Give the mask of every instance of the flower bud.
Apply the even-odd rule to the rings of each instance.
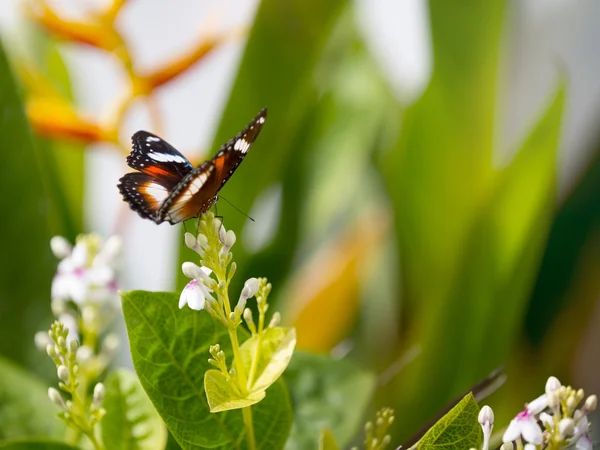
[[[58,391],[55,388],[51,387],[48,390],[48,396],[49,398],[54,404],[63,409],[66,409],[67,407],[62,397]]]
[[[558,394],[557,396],[557,391],[552,391],[547,394],[548,405],[553,411],[557,411],[560,407],[560,400]]]
[[[37,349],[41,351],[47,350],[46,349],[48,345],[53,345],[53,343],[49,336],[47,332],[42,331],[35,333],[34,340]]]
[[[197,242],[200,247],[200,248],[204,249],[208,247],[209,244],[208,241],[207,237],[203,234],[202,233],[197,236]]]
[[[219,232],[220,229],[222,225],[222,223],[220,219],[215,217],[212,222],[213,231],[218,232]]]
[[[58,356],[58,350],[55,344],[48,344],[46,347],[46,351],[49,357],[53,359],[57,358]]]
[[[197,241],[193,234],[186,232],[184,236],[185,245],[189,248],[193,250],[195,249],[197,245]]]
[[[524,450],[537,450],[536,444],[528,443],[524,445]]]
[[[494,414],[492,408],[487,405],[486,405],[481,408],[481,409],[478,416],[478,420],[481,425],[488,423],[492,425],[494,424]]]
[[[575,428],[575,423],[573,419],[569,418],[564,418],[560,420],[559,425],[559,433],[562,441],[566,440],[569,437],[573,435]]]
[[[59,336],[57,340],[57,342],[59,350],[66,350],[66,341],[64,337],[60,336]]]
[[[54,236],[50,241],[50,246],[53,253],[58,259],[63,259],[70,255],[72,251],[72,247],[68,240],[61,236]]]
[[[74,339],[69,342],[69,351],[73,353],[76,353],[78,349],[79,345],[77,341]]]
[[[60,365],[57,369],[57,374],[59,379],[66,383],[68,383],[70,375],[69,369],[64,365]]]
[[[548,393],[553,392],[559,389],[562,385],[558,379],[558,378],[552,376],[548,378],[545,388],[545,391],[548,395]]]
[[[584,406],[585,413],[588,414],[596,410],[597,406],[597,396],[595,395],[590,395],[586,400]]]
[[[512,442],[506,442],[501,445],[500,450],[513,450],[514,448],[514,446]]]
[[[273,315],[271,320],[269,324],[269,327],[273,328],[278,326],[280,322],[281,318],[281,316],[279,312],[275,312]]]
[[[572,396],[570,396],[567,398],[566,405],[569,412],[570,413],[572,413],[575,409],[577,406],[578,402],[576,398]]]
[[[101,404],[104,399],[105,395],[105,388],[103,384],[101,383],[97,383],[94,388],[93,397],[93,402],[97,407]]]

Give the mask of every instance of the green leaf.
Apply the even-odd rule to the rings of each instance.
[[[51,278],[56,266],[55,260],[51,254],[49,246],[49,234],[46,221],[51,205],[41,181],[41,170],[17,87],[2,48],[0,46],[0,133],[2,140],[3,164],[10,170],[4,170],[0,182],[0,189],[7,194],[2,198],[2,210],[7,213],[0,236],[0,246],[2,250],[0,263],[0,353],[17,361],[24,362],[32,349],[32,340],[41,316],[39,305],[45,305],[49,312]]]
[[[204,385],[209,406],[212,413],[220,412],[242,408],[253,405],[261,401],[265,396],[265,391],[250,392],[244,395],[236,390],[231,382],[221,371],[212,369],[206,372],[204,380]]]
[[[249,391],[254,392],[263,391],[275,382],[283,373],[287,367],[292,357],[294,351],[296,340],[296,334],[293,328],[272,327],[265,330],[260,336],[256,335],[245,341],[241,346],[241,354],[244,366],[249,374],[250,373],[253,359],[258,347],[260,347],[259,357],[254,374],[254,381]]]
[[[167,431],[161,419],[143,390],[136,376],[127,370],[122,369],[109,374],[105,383],[106,389],[106,396],[103,403],[106,413],[101,423],[102,429],[102,441],[106,448],[118,450],[164,450],[167,440]]]
[[[287,450],[303,449],[316,447],[323,427],[329,429],[341,447],[347,446],[361,427],[366,410],[370,402],[376,386],[376,379],[373,374],[360,368],[350,361],[344,360],[335,360],[327,356],[317,355],[296,351],[285,376],[289,387],[294,409],[294,425],[289,439],[286,445]]]
[[[179,295],[174,293],[155,293],[140,291],[134,291],[122,294],[123,311],[127,328],[133,362],[141,384],[172,434],[183,449],[206,448],[216,448],[228,449],[246,445],[244,428],[240,411],[210,413],[204,389],[203,380],[206,372],[213,367],[208,362],[210,345],[218,343],[228,357],[232,355],[231,346],[226,328],[203,311],[194,311],[188,308],[178,310]],[[291,428],[292,414],[286,387],[282,381],[277,381],[267,392],[264,400],[252,408],[256,440],[259,448],[278,449],[282,448]]]
[[[482,439],[480,425],[478,422],[479,406],[471,393],[469,393],[427,432],[420,441],[417,447],[419,450],[423,449],[462,450],[473,448],[480,448]]]
[[[57,417],[59,409],[49,401],[47,393],[48,387],[27,372],[6,360],[0,358],[0,439],[5,439],[29,436],[49,436],[58,437],[64,432],[64,425]]]
[[[7,450],[77,450],[78,448],[59,441],[43,440],[39,440],[15,440],[3,442],[0,443],[0,448]]]
[[[247,374],[253,374],[254,381],[245,395],[233,386],[228,377],[218,370],[210,370],[206,372],[204,383],[210,409],[213,413],[246,407],[260,402],[264,397],[265,390],[275,382],[284,372],[292,356],[296,341],[295,330],[291,328],[274,327],[265,329],[260,336],[256,335],[246,340],[240,348],[243,363]],[[258,347],[260,347],[259,357],[253,369],[253,360]]]
[[[319,443],[319,450],[339,450],[339,447],[332,433],[327,429],[323,427],[320,438]]]

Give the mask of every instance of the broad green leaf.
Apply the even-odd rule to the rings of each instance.
[[[261,390],[249,393],[244,395],[232,386],[231,382],[221,371],[215,370],[210,370],[205,373],[204,383],[207,399],[211,412],[214,413],[243,408],[249,406],[253,405],[261,401],[265,396],[265,391]]]
[[[473,448],[480,448],[482,438],[480,425],[478,421],[479,407],[472,394],[469,393],[453,408],[428,431],[419,442],[416,449],[423,450],[427,449],[448,450],[461,450]]]
[[[289,387],[294,409],[294,423],[290,437],[286,445],[286,450],[298,450],[317,447],[321,431],[324,427],[328,429],[342,448],[348,445],[363,423],[366,410],[371,401],[377,380],[373,374],[346,360],[335,360],[327,356],[317,355],[296,351],[285,375],[285,379]]]
[[[56,264],[49,247],[49,233],[46,220],[52,205],[41,181],[42,172],[18,92],[17,88],[2,48],[0,48],[0,134],[2,138],[3,165],[7,168],[0,179],[0,187],[4,193],[0,206],[6,213],[0,240],[2,255],[0,262],[0,354],[24,363],[33,348],[32,340],[40,321],[38,305],[46,305],[49,311],[50,283]]]
[[[102,431],[102,440],[105,447],[109,449],[120,450],[164,450],[167,440],[167,431],[161,419],[148,398],[135,374],[124,369],[120,369],[109,374],[105,383],[106,391],[106,396],[103,403],[106,413],[101,423]]]
[[[123,293],[122,302],[133,362],[141,384],[172,434],[183,449],[206,448],[217,448],[228,449],[246,445],[244,428],[240,411],[230,411],[210,414],[203,382],[206,371],[213,368],[208,362],[210,345],[218,343],[229,359],[232,354],[228,333],[223,325],[215,321],[205,312],[178,308],[179,295],[174,293],[155,293],[140,291]],[[292,414],[286,387],[282,381],[278,381],[267,392],[264,400],[252,408],[255,433],[260,448],[278,449],[283,447],[291,426]]]
[[[15,440],[3,442],[0,442],[0,448],[7,450],[78,450],[80,447],[75,447],[59,441],[43,440],[37,439],[35,440]]]
[[[294,151],[306,137],[305,122],[310,119],[313,107],[318,99],[319,91],[314,85],[314,69],[333,26],[347,0],[291,0],[284,2],[277,0],[265,0],[260,2],[241,62],[212,147],[216,149],[233,136],[264,106],[268,106],[268,118],[259,138],[231,181],[223,188],[223,196],[243,209],[250,209],[259,195],[282,180],[286,181],[284,196],[301,194],[296,183],[298,171],[291,170],[290,163],[296,166],[300,157]],[[253,264],[246,264],[250,256],[242,236],[238,234],[239,243],[234,249],[239,274],[231,287],[240,289],[245,279],[254,275],[249,272],[257,270],[273,282],[276,290],[280,287],[279,279],[292,264],[292,253],[280,251],[275,242],[269,248],[273,256],[267,260],[256,254]],[[281,219],[286,222],[289,233],[283,239],[293,239],[298,222],[299,210],[295,202],[284,202]],[[226,226],[239,233],[246,219],[234,212],[222,202],[219,206],[219,212],[226,211]],[[183,246],[180,257],[182,261],[189,259],[189,250]],[[188,281],[179,273],[179,282],[182,286]],[[286,214],[286,208],[294,208],[294,214]]]
[[[319,450],[339,450],[339,447],[332,433],[328,429],[324,428],[321,433],[319,444]]]
[[[48,387],[24,370],[6,360],[0,358],[0,440],[4,439],[35,436],[47,436],[58,437],[64,432],[64,426],[57,416],[59,409],[49,401],[47,393]]]
[[[241,346],[241,354],[244,366],[249,374],[251,373],[254,356],[258,348],[260,348],[260,357],[255,364],[254,375],[254,380],[250,389],[251,392],[256,392],[263,391],[275,382],[283,373],[287,367],[292,357],[294,351],[296,340],[295,328],[272,327],[274,328],[268,328],[259,336],[256,335],[245,341]]]

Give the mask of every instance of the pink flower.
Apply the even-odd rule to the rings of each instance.
[[[520,413],[512,420],[503,436],[503,442],[508,443],[516,440],[522,436],[524,440],[535,445],[541,445],[543,437],[542,432],[533,413],[527,409]]]

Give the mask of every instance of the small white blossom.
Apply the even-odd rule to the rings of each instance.
[[[179,306],[180,310],[187,304],[192,310],[200,310],[204,309],[206,297],[210,295],[207,291],[207,288],[200,282],[193,278],[185,287],[180,295]]]
[[[553,376],[549,377],[546,384],[545,389],[546,394],[551,393],[549,392],[554,392],[561,388],[562,386],[561,382],[560,382],[556,377]]]
[[[543,394],[526,405],[527,411],[532,415],[537,415],[543,411],[548,407],[548,394]]]
[[[114,236],[108,239],[104,245],[98,236],[92,234],[78,237],[76,245],[71,248],[64,238],[54,237],[51,241],[51,247],[56,256],[62,259],[58,266],[57,272],[52,283],[51,294],[53,302],[61,302],[72,301],[79,305],[89,302],[110,303],[118,306],[117,285],[115,271],[116,261],[122,245],[120,238]]]
[[[522,436],[524,440],[535,445],[541,445],[542,441],[542,431],[539,426],[535,417],[527,408],[526,410],[517,415],[510,423],[503,436],[503,442],[511,442],[516,440]]]
[[[484,441],[483,443],[482,450],[488,450],[489,446],[489,442],[493,428],[494,422],[494,415],[493,410],[488,406],[486,405],[482,407],[478,416],[478,420],[481,425],[484,437]]]

